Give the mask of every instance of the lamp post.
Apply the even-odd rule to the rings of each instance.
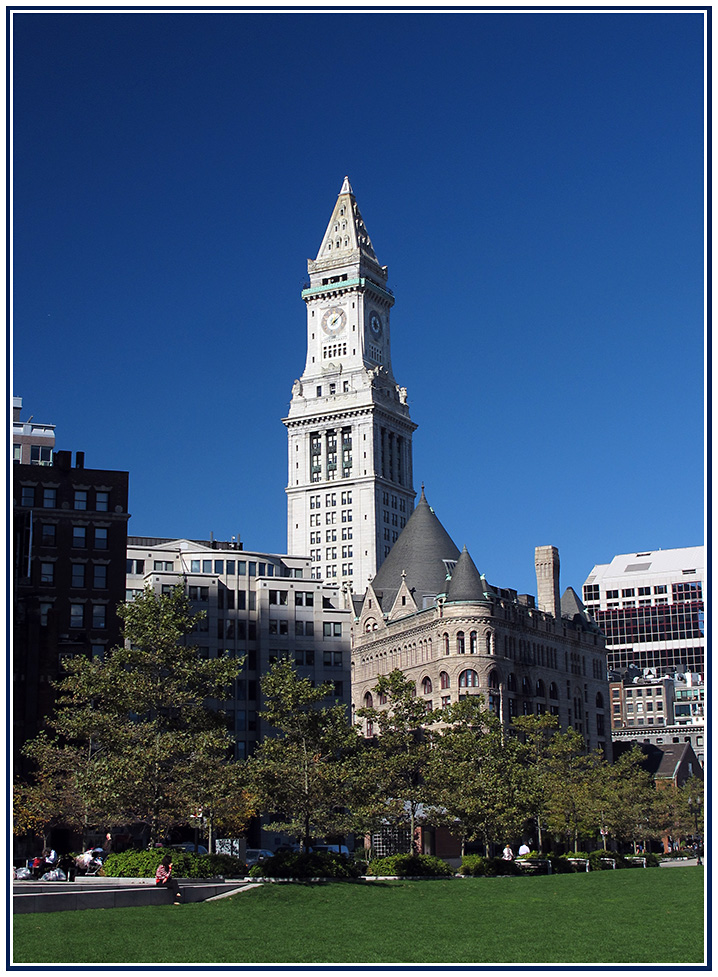
[[[701,865],[700,849],[698,845],[698,819],[702,804],[700,797],[695,797],[689,796],[688,801],[689,810],[692,814],[694,819],[695,832],[694,835],[697,853],[697,865]]]

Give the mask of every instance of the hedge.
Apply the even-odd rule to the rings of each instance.
[[[104,862],[101,874],[110,877],[126,878],[130,877],[151,878],[155,876],[158,865],[167,854],[171,857],[173,865],[173,876],[181,878],[211,878],[220,877],[243,878],[247,875],[247,867],[245,863],[234,856],[223,854],[214,854],[200,855],[190,852],[161,848],[145,850],[130,850],[120,853],[110,854]]]
[[[341,854],[333,852],[280,852],[251,868],[249,875],[253,878],[357,878],[361,875],[361,867],[351,859]]]
[[[367,867],[366,874],[376,876],[387,876],[410,877],[414,876],[427,877],[445,877],[454,875],[454,869],[441,859],[435,856],[402,854],[389,856],[370,861]]]
[[[462,860],[460,871],[463,875],[473,876],[492,877],[507,875],[522,875],[522,869],[512,860],[506,860],[500,857],[487,857],[479,855],[465,855]]]

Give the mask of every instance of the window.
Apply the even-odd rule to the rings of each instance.
[[[93,587],[96,589],[107,589],[107,565],[95,565],[93,569]]]
[[[21,489],[21,505],[24,507],[34,507],[35,491],[35,486],[23,486]]]
[[[200,567],[201,569],[201,564],[200,560],[196,559],[192,559],[190,562],[190,572],[197,573],[201,572]]]
[[[105,491],[96,491],[95,502],[95,507],[96,511],[109,511],[109,492]]]
[[[128,559],[126,562],[126,570],[127,574],[139,575],[144,574],[144,560],[138,560]]]
[[[212,573],[212,560],[202,560],[202,573]]]
[[[459,631],[457,634],[457,654],[465,654],[465,637],[463,631]]]
[[[56,545],[56,526],[53,524],[43,524],[41,530],[41,545],[53,547]]]
[[[43,508],[56,508],[57,489],[53,488],[43,488]]]
[[[422,682],[422,690],[423,694],[432,694],[432,683],[430,677],[426,676]]]
[[[440,671],[440,686],[441,690],[450,688],[450,679],[449,675],[444,671]]]
[[[84,588],[85,584],[85,564],[72,564],[71,571],[71,586],[74,588]]]
[[[87,490],[74,490],[74,510],[87,510]]]
[[[479,683],[478,675],[476,671],[472,669],[466,669],[460,673],[459,680],[459,688],[478,687]]]
[[[30,463],[33,465],[50,465],[52,460],[52,448],[45,446],[31,445],[31,458]]]
[[[106,625],[106,605],[93,605],[92,610],[92,627],[95,629],[105,629]]]
[[[108,531],[106,528],[96,527],[94,531],[94,545],[96,549],[108,549]]]
[[[227,575],[235,575],[236,571],[236,560],[227,560],[227,570],[226,568]]]
[[[269,604],[271,605],[286,606],[288,602],[288,591],[282,590],[269,590]]]
[[[40,578],[40,582],[46,584],[54,584],[54,563],[41,563]]]
[[[153,568],[156,571],[173,571],[173,561],[167,561],[155,560]]]
[[[217,574],[224,574],[224,560],[215,560],[214,565],[214,572]]]
[[[441,696],[441,708],[443,709],[448,707],[451,703],[451,695]]]
[[[52,603],[46,602],[41,602],[39,606],[40,616],[40,626],[45,628],[48,624],[48,616],[53,607]]]
[[[84,624],[84,604],[70,604],[70,628],[75,629],[82,628]]]

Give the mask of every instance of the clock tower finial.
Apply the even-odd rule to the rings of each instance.
[[[341,189],[339,194],[348,193],[353,195],[353,191],[348,176],[345,176]]]

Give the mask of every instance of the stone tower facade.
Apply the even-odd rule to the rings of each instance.
[[[308,260],[309,286],[301,292],[307,308],[307,355],[303,374],[294,382],[289,413],[283,420],[288,432],[288,480],[287,485],[288,553],[310,555],[312,577],[341,584],[349,592],[364,593],[413,510],[412,435],[416,427],[410,417],[406,390],[395,381],[391,365],[390,312],[395,300],[387,285],[387,268],[379,264],[348,179],[345,178],[315,261]]]

